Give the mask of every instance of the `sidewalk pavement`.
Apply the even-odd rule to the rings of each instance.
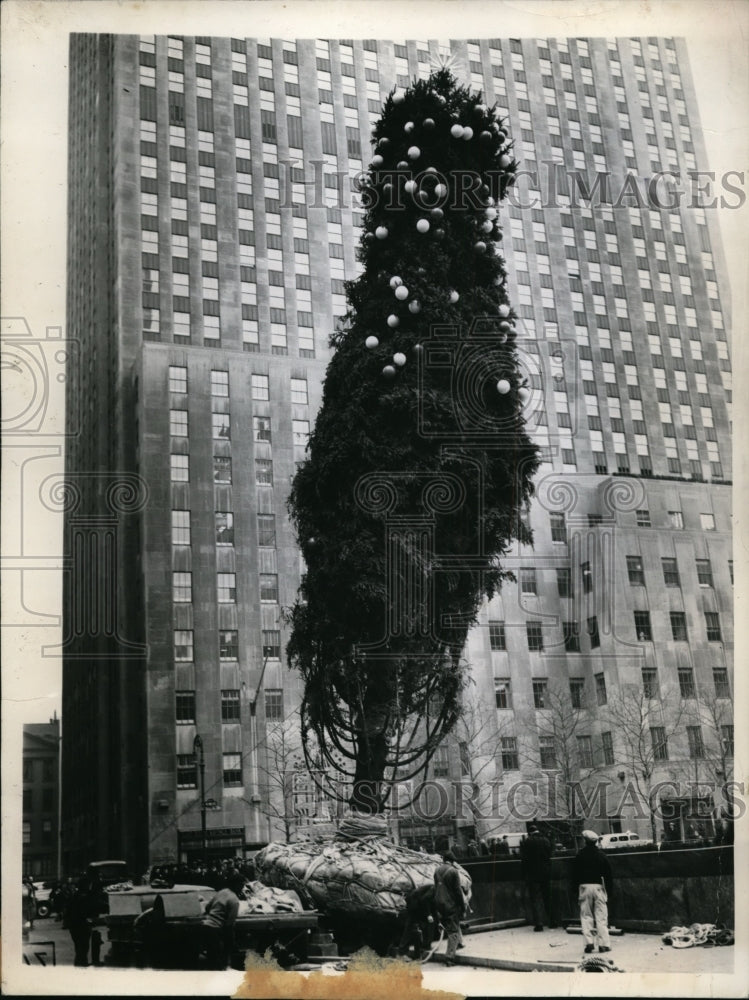
[[[561,928],[534,932],[531,925],[464,935],[465,947],[457,953],[456,964],[501,969],[512,971],[574,971],[584,957],[584,940],[581,934],[569,934]],[[663,943],[660,935],[625,933],[621,936],[611,936],[611,951],[599,957],[614,960],[616,967],[627,973],[688,973],[733,974],[735,946],[677,949]],[[444,962],[445,944],[440,944],[431,962]]]

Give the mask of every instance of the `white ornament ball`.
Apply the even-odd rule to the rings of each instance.
[[[446,104],[446,98],[442,95],[437,93],[436,97],[439,104],[444,105]]]
[[[419,355],[423,353],[423,345],[419,344],[415,344],[413,347],[413,350],[415,354]]]
[[[503,303],[499,307],[498,311],[500,316],[505,319],[509,316],[510,310],[509,306]]]
[[[459,293],[455,290],[451,290],[449,294],[449,301],[452,305],[459,301],[460,297]]]
[[[481,241],[477,241],[474,245],[474,251],[477,253],[482,254],[486,252],[487,246],[485,242]]]
[[[481,229],[483,233],[490,234],[493,230],[493,221],[488,220],[481,224]]]
[[[529,400],[530,396],[530,391],[525,387],[521,387],[518,391],[518,397],[521,403],[524,404]]]
[[[398,300],[403,301],[407,299],[409,294],[408,290],[406,286],[401,284],[395,288],[395,295]]]
[[[405,99],[405,93],[402,91],[395,91],[392,98],[394,104],[401,104]]]
[[[486,218],[490,220],[495,220],[498,214],[496,208],[492,207],[488,207],[485,211]]]
[[[470,126],[466,126],[463,131],[462,138],[468,142],[473,136],[473,130]]]
[[[509,167],[512,161],[510,156],[504,153],[500,158],[499,163],[500,167],[505,169]]]
[[[377,154],[372,157],[371,165],[376,168],[382,166],[384,159],[381,155]]]
[[[398,327],[400,321],[398,316],[394,314],[390,314],[387,318],[387,323],[390,328],[394,328]]]
[[[375,336],[371,335],[366,338],[365,345],[368,349],[373,349],[379,346],[379,339]]]
[[[416,190],[417,186],[416,182],[412,178],[411,180],[406,181],[404,187],[405,191],[409,194],[413,194]]]
[[[437,173],[437,171],[435,167],[434,166],[430,166],[426,168],[424,172],[430,174]]]
[[[385,137],[384,137],[379,140],[378,144],[378,148],[386,148],[390,143],[390,142],[389,138]]]
[[[503,395],[507,394],[510,390],[510,384],[508,380],[504,379],[500,379],[497,383],[496,387],[498,392]]]
[[[414,127],[414,123],[410,121],[404,125],[404,130],[406,133],[410,133],[413,131]]]
[[[446,196],[448,192],[448,189],[446,185],[439,182],[435,187],[434,193],[438,198],[442,198]]]
[[[430,228],[430,224],[428,220],[424,219],[419,219],[416,224],[417,231],[422,234],[424,234],[428,232]]]
[[[401,367],[406,364],[406,356],[402,353],[398,352],[393,355],[393,361],[396,366]]]
[[[410,160],[414,160],[418,159],[421,155],[421,149],[417,146],[413,146],[408,148],[407,154]]]
[[[397,169],[403,170],[408,169],[409,165],[407,161],[399,161],[397,165]]]
[[[389,234],[389,232],[387,228],[383,226],[380,226],[375,229],[375,234],[378,239],[382,240],[386,239]]]
[[[421,310],[421,305],[419,301],[414,299],[410,302],[408,307],[410,312],[413,314],[418,314]]]
[[[500,344],[504,344],[508,341],[508,337],[506,333],[502,333],[501,335],[500,333],[499,340]]]
[[[396,369],[391,365],[385,365],[382,370],[382,375],[387,379],[391,379],[395,377],[396,373]]]
[[[487,107],[484,103],[479,103],[474,107],[474,111],[478,114],[483,114],[487,112]]]
[[[402,279],[398,276],[392,276],[389,283],[391,288],[396,288],[403,283]]]
[[[458,139],[462,137],[464,133],[464,129],[460,124],[456,123],[451,128],[451,134],[454,138]]]
[[[426,118],[423,122],[424,128],[429,129],[433,129],[435,126],[435,121],[431,118]]]

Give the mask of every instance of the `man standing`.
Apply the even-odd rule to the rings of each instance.
[[[79,882],[77,888],[68,899],[63,918],[63,927],[67,928],[70,932],[74,947],[74,965],[78,967],[87,967],[89,963],[88,958],[93,926],[99,911],[98,904],[99,900],[98,883],[84,876]]]
[[[239,907],[239,896],[245,884],[244,876],[235,871],[229,878],[229,885],[219,890],[207,905],[203,917],[204,939],[209,968],[216,970],[225,970],[234,950],[234,929]]]
[[[611,951],[608,924],[608,894],[613,892],[612,874],[609,862],[604,853],[596,846],[600,835],[590,830],[584,830],[582,834],[585,844],[575,857],[572,868],[573,882],[578,889],[582,931],[585,941],[585,953],[592,953],[595,949],[595,943],[597,938],[599,952]]]
[[[444,863],[437,868],[434,873],[435,889],[435,904],[438,915],[447,935],[446,965],[453,965],[460,940],[460,921],[464,914],[466,903],[452,851],[447,851],[443,856]]]
[[[529,829],[527,838],[520,843],[521,875],[527,888],[531,906],[535,932],[543,931],[545,922],[552,926],[550,909],[551,847],[550,841],[542,835],[537,826],[532,825]]]

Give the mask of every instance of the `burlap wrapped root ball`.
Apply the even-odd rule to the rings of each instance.
[[[441,857],[417,852],[380,837],[349,839],[337,837],[290,844],[271,843],[254,858],[259,879],[265,884],[295,890],[321,912],[397,916],[405,907],[405,897],[412,889],[434,883],[434,872],[442,862]],[[470,899],[471,878],[461,866],[457,867],[465,896]]]

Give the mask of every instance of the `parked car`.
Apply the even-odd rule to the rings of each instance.
[[[645,846],[653,844],[653,840],[649,838],[641,838],[637,833],[630,831],[611,833],[602,835],[598,841],[598,845],[601,849],[606,850]]]
[[[36,909],[36,916],[40,918],[44,918],[50,915],[51,910],[50,897],[54,883],[52,882],[34,882]]]

